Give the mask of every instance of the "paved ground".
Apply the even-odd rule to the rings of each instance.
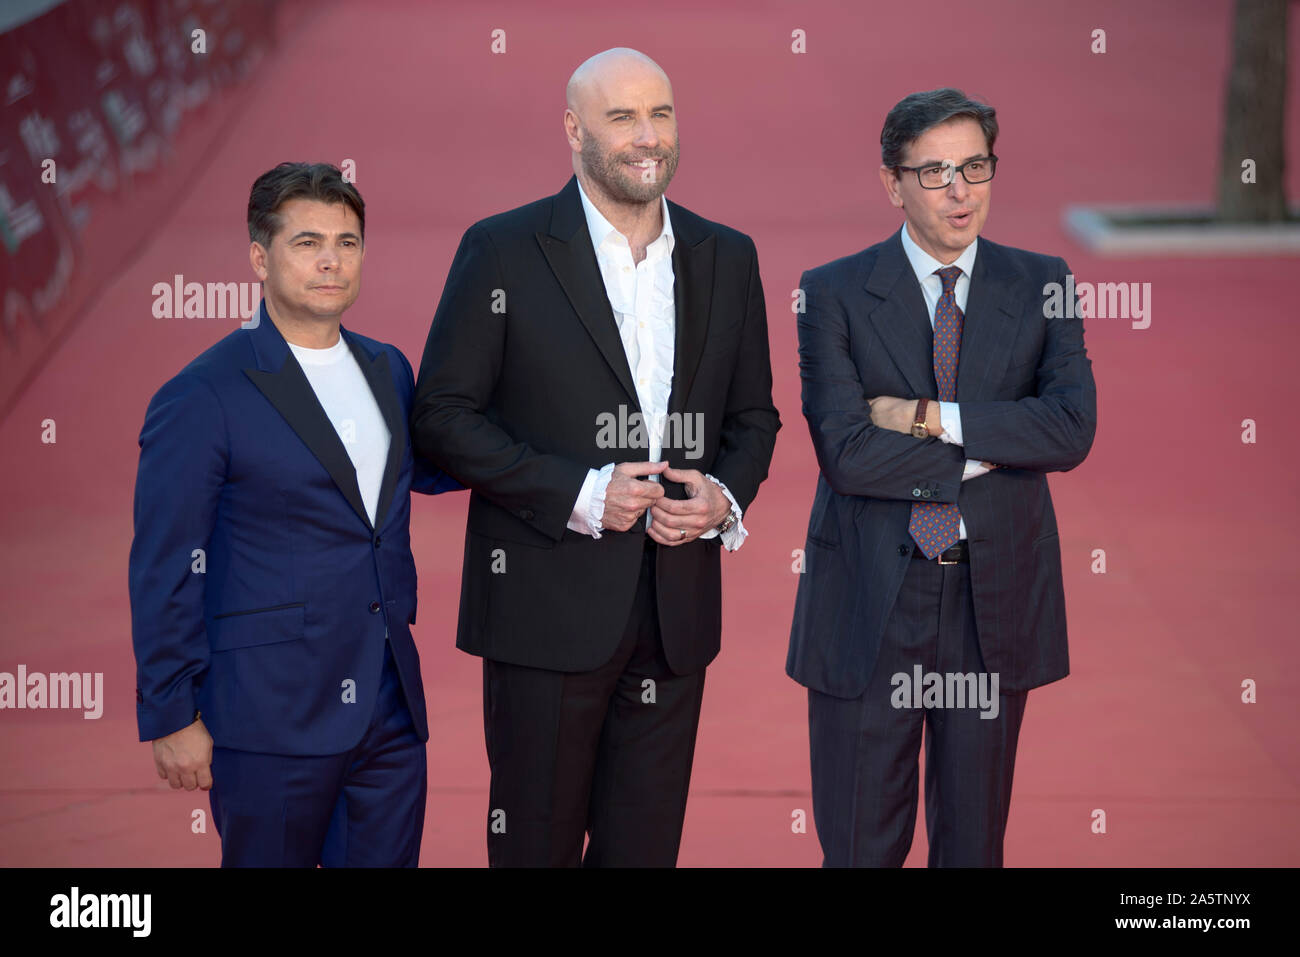
[[[891,104],[910,91],[954,84],[995,104],[1003,127],[989,238],[1066,257],[1080,280],[1151,283],[1151,327],[1098,318],[1086,330],[1100,395],[1099,438],[1083,467],[1052,478],[1066,570],[1073,675],[1031,694],[1020,748],[1006,854],[1007,865],[1297,865],[1300,861],[1296,637],[1297,458],[1285,368],[1299,345],[1291,259],[1098,261],[1064,236],[1060,209],[1070,201],[1207,201],[1213,194],[1227,53],[1228,5],[1205,3],[989,3],[982,17],[943,2],[930,17],[907,5],[756,4],[737,15],[721,2],[659,3],[644,15],[584,4],[477,4],[458,10],[394,1],[330,5],[287,26],[278,58],[255,77],[243,115],[145,253],[120,272],[0,427],[6,465],[0,478],[0,669],[104,671],[108,704],[98,722],[63,712],[0,713],[0,864],[213,865],[220,859],[216,833],[191,834],[190,812],[206,799],[171,792],[154,777],[148,747],[136,742],[126,574],[137,435],[151,393],[230,324],[151,318],[151,286],[178,273],[197,280],[249,280],[243,221],[249,183],[280,159],[355,160],[369,215],[365,289],[346,324],[399,345],[416,364],[459,235],[473,220],[559,190],[570,172],[560,126],[563,82],[582,58],[612,45],[633,45],[656,57],[674,80],[684,150],[671,198],[756,238],[769,309],[777,404],[784,419],[771,476],[745,520],[753,535],[739,554],[725,556],[724,651],[709,673],[681,864],[815,866],[821,859],[814,833],[791,833],[792,812],[810,809],[805,693],[783,674],[795,585],[790,552],[801,546],[817,471],[800,408],[791,294],[802,270],[878,241],[899,223],[876,181],[879,125]],[[484,865],[487,768],[482,739],[479,662],[453,649],[465,496],[416,500],[413,534],[421,581],[420,641],[431,717],[429,810],[423,865]],[[1289,155],[1300,156],[1299,97],[1290,97]],[[41,445],[39,422],[57,419],[58,444]],[[507,54],[488,53],[492,29],[506,29]],[[925,862],[923,813],[909,864]],[[807,54],[790,53],[791,30],[807,31]],[[1239,702],[1245,678],[1258,682],[1258,704]],[[1107,30],[1107,53],[1089,52],[1093,29]],[[1257,420],[1258,443],[1240,441],[1245,418]],[[1107,833],[1090,832],[1093,809],[1107,812]],[[1107,573],[1090,572],[1094,549],[1105,549]],[[1289,195],[1300,196],[1299,163],[1291,162]]]

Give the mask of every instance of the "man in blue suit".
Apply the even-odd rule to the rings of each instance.
[[[883,126],[881,179],[888,198],[907,221],[886,241],[803,274],[805,309],[798,322],[803,405],[821,472],[808,528],[805,572],[799,580],[787,672],[808,689],[814,814],[827,865],[901,866],[910,848],[917,812],[918,751],[925,731],[927,828],[930,866],[1001,866],[1017,741],[1028,690],[1068,675],[1065,608],[1057,526],[1045,473],[1079,466],[1091,447],[1096,425],[1095,385],[1079,321],[1044,308],[1047,284],[1064,284],[1069,268],[1062,259],[999,245],[979,236],[989,209],[998,128],[994,109],[950,88],[909,95],[892,109]]]
[[[409,629],[416,619],[416,571],[409,541],[410,491],[432,494],[460,486],[414,459],[407,430],[413,391],[412,368],[398,349],[342,328],[339,319],[359,295],[364,245],[364,202],[334,166],[284,162],[255,181],[249,201],[250,262],[264,289],[258,314],[191,362],[152,397],[141,434],[129,576],[140,740],[152,742],[157,773],[175,788],[208,789],[226,866],[416,866],[425,810],[427,722],[418,654]]]

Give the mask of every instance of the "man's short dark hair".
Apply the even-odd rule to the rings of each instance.
[[[907,148],[926,131],[952,119],[968,117],[979,123],[987,141],[988,152],[992,154],[998,131],[996,112],[991,106],[968,97],[960,90],[952,87],[912,93],[897,103],[887,115],[881,134],[882,164],[891,169],[903,164],[903,156]]]
[[[364,203],[356,187],[343,179],[341,171],[333,165],[321,163],[284,162],[258,177],[251,189],[247,214],[250,240],[268,248],[271,240],[282,224],[277,212],[284,203],[293,199],[310,199],[332,204],[343,202],[355,212],[359,221],[361,238],[364,243],[365,224]]]

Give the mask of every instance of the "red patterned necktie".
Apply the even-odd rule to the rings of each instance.
[[[952,402],[956,400],[956,379],[964,314],[956,305],[954,292],[956,280],[961,273],[960,267],[950,266],[935,271],[943,283],[943,290],[935,309],[933,345],[933,367],[940,401]],[[960,512],[956,503],[913,502],[908,531],[926,557],[932,559],[959,541]]]

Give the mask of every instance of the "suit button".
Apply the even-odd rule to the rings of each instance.
[[[931,493],[929,489],[926,489],[921,492],[921,497],[929,499],[931,497]]]
[[[520,517],[527,521],[530,521],[536,516],[533,510],[526,508],[520,511]]]
[[[380,603],[377,601],[372,601],[369,606],[370,613],[378,613],[380,610]]]
[[[905,556],[909,553],[910,549],[906,544],[900,544],[898,547],[898,554],[901,556]]]
[[[381,536],[376,536],[374,542],[374,546],[377,548],[381,546],[382,540]]]
[[[918,488],[914,488],[912,492],[914,497],[920,497],[922,491]]]

